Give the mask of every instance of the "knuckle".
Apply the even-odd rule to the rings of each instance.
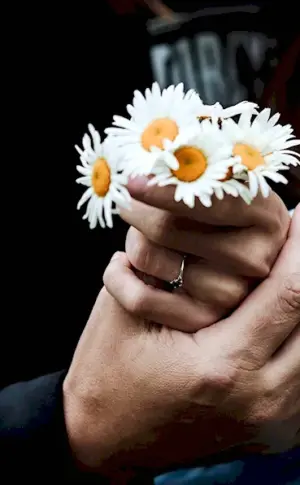
[[[116,287],[116,283],[118,279],[120,270],[120,267],[124,264],[128,264],[128,259],[125,253],[119,251],[114,254],[106,268],[103,274],[102,279],[104,285],[109,291],[109,292],[114,288]]]
[[[288,417],[287,411],[286,402],[283,398],[285,392],[278,393],[278,389],[275,385],[271,386],[269,382],[263,389],[262,388],[259,394],[256,398],[251,404],[249,416],[251,416],[252,423],[260,427],[277,422],[277,423],[286,420]]]
[[[262,279],[266,279],[270,274],[272,267],[273,263],[273,259],[271,253],[270,248],[265,249],[265,247],[262,247],[260,251],[258,251],[258,256],[256,261],[253,257],[252,263],[253,271],[255,277]]]
[[[105,286],[109,288],[113,277],[114,275],[113,265],[110,262],[106,268],[103,275],[103,282]]]
[[[203,306],[203,305],[199,306],[200,311],[192,317],[190,315],[186,315],[186,326],[190,332],[197,332],[202,329],[214,324],[224,317],[227,312],[221,304],[215,304],[212,302],[211,304]]]
[[[294,273],[284,278],[282,282],[282,286],[280,290],[278,295],[280,308],[284,312],[295,312],[299,313],[300,318],[300,273]]]
[[[272,235],[277,237],[279,241],[283,241],[287,236],[290,224],[290,217],[285,205],[279,196],[273,192],[272,193],[269,203],[268,209],[267,211],[268,223],[263,226],[270,228],[269,229],[272,233]]]
[[[148,298],[147,294],[149,290],[148,291],[148,287],[144,287],[134,292],[136,293],[129,295],[125,304],[126,306],[126,310],[131,314],[140,316],[145,314],[147,312],[148,304]]]
[[[270,266],[267,262],[263,262],[262,264],[257,266],[255,269],[254,277],[255,276],[258,278],[263,280],[267,278],[269,275],[271,271],[271,264]]]
[[[256,241],[251,240],[251,248],[249,248],[249,251],[245,251],[243,256],[245,268],[247,268],[247,274],[246,276],[255,278],[264,279],[268,277],[271,271],[274,260],[275,257],[273,253],[273,249],[268,241],[264,240],[259,236]]]
[[[151,223],[149,229],[149,238],[153,241],[159,244],[165,243],[167,239],[170,235],[174,229],[172,222],[172,215],[166,212],[161,212],[160,217],[155,220],[154,223]]]
[[[244,280],[240,278],[236,278],[226,282],[226,284],[219,294],[220,302],[225,308],[231,308],[237,305],[247,296],[249,288],[249,284]]]
[[[264,279],[268,277],[279,253],[283,247],[286,240],[290,224],[290,218],[288,212],[280,199],[276,196],[267,204],[273,204],[268,206],[268,210],[264,210],[264,212],[260,212],[260,223],[257,223],[251,232],[251,237],[249,237],[248,244],[244,249],[241,262],[248,271],[247,276]],[[264,224],[262,225],[262,219]]]
[[[240,303],[246,297],[249,292],[249,282],[248,282],[245,280],[237,280],[235,283],[234,287],[232,292],[233,292],[236,297],[237,303]]]
[[[285,206],[280,198],[274,193],[274,197],[270,197],[268,208],[264,213],[263,221],[264,220],[263,228],[258,225],[259,229],[254,240],[251,242],[255,255],[255,260],[252,261],[253,271],[259,277],[265,278],[269,275],[276,260],[286,241],[290,224],[290,216]]]
[[[240,370],[231,365],[229,365],[223,362],[222,364],[218,365],[215,363],[209,362],[209,365],[203,365],[200,372],[201,376],[201,381],[205,389],[210,390],[214,393],[219,393],[230,394],[236,386],[239,381],[240,377]]]
[[[126,243],[126,252],[128,256],[130,263],[138,270],[149,274],[149,271],[152,259],[152,249],[151,245],[147,242],[146,238],[138,231],[132,228],[128,232]]]

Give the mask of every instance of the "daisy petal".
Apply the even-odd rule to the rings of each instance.
[[[260,174],[258,174],[258,180],[261,191],[262,194],[264,198],[267,198],[269,196],[270,192],[270,188],[264,177]]]
[[[88,199],[92,196],[93,192],[93,188],[91,187],[87,189],[82,196],[77,205],[77,209],[80,209]]]
[[[112,202],[110,197],[108,195],[104,200],[104,212],[106,223],[109,228],[112,228],[113,226],[113,222],[111,210]]]
[[[100,227],[104,229],[105,228],[105,224],[103,216],[103,200],[101,199],[99,199],[97,206],[97,216],[99,221]]]
[[[91,177],[89,176],[83,176],[85,177],[81,177],[76,179],[76,183],[87,186],[89,187],[91,184]]]
[[[250,171],[248,172],[249,182],[249,186],[251,195],[254,199],[257,196],[259,188],[259,186],[256,174]]]

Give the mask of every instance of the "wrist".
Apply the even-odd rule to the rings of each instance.
[[[76,467],[80,470],[93,471],[102,464],[102,457],[105,453],[101,453],[102,444],[98,440],[95,444],[95,435],[93,431],[93,414],[91,408],[86,401],[77,396],[76,393],[66,378],[63,384],[63,404],[65,424],[70,448]],[[99,423],[95,423],[95,429],[99,428]],[[97,457],[94,455],[96,447],[97,451]],[[96,437],[99,437],[98,432]]]
[[[103,405],[103,415],[100,419],[99,412],[99,401],[94,405],[97,405],[97,413],[94,412],[94,407],[91,400],[78,397],[66,379],[63,385],[63,403],[65,423],[67,435],[75,469],[78,473],[96,477],[106,479],[108,484],[112,485],[116,484],[121,485],[147,483],[144,479],[139,482],[138,475],[127,459],[122,459],[123,454],[121,450],[116,436],[114,423]]]

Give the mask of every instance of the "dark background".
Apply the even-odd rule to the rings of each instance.
[[[32,378],[67,366],[96,296],[102,284],[102,273],[113,252],[123,247],[127,226],[117,219],[114,230],[90,230],[86,222],[81,219],[83,212],[77,212],[76,205],[83,189],[75,184],[77,158],[74,145],[80,142],[88,123],[92,123],[101,131],[111,123],[113,113],[125,114],[125,105],[131,101],[134,88],[143,90],[151,84],[153,77],[149,53],[160,43],[175,44],[180,37],[196,35],[200,31],[216,31],[225,44],[228,33],[235,31],[258,31],[278,40],[273,52],[269,52],[260,74],[266,86],[275,74],[274,58],[279,59],[298,35],[295,8],[286,2],[278,7],[267,8],[270,1],[258,15],[234,14],[193,22],[171,33],[153,37],[147,32],[146,25],[152,15],[140,7],[133,13],[119,15],[103,0],[94,5],[82,4],[70,7],[46,2],[35,7],[23,6],[2,16],[2,27],[5,32],[3,78],[6,85],[2,92],[3,119],[2,138],[2,195],[2,308],[0,350],[1,362],[1,385],[18,380]],[[251,71],[245,52],[240,51],[238,63],[241,81],[248,90],[250,99],[255,97],[253,81],[258,74]],[[285,118],[294,118],[299,84],[297,72],[289,83],[289,94],[285,102]],[[185,2],[166,2],[175,8],[193,11],[206,2]],[[292,204],[298,199],[296,182],[289,187],[287,200]],[[214,2],[226,4],[247,2]]]

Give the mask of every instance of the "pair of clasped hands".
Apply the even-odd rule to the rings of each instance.
[[[79,467],[113,477],[118,476],[119,483],[132,473],[145,473],[153,476],[176,468],[228,460],[250,453],[279,453],[300,445],[300,204],[292,219],[280,198],[273,191],[267,199],[258,196],[249,207],[241,200],[228,197],[221,201],[214,200],[211,208],[205,208],[199,202],[193,210],[175,201],[173,188],[148,187],[146,179],[136,178],[131,181],[129,187],[133,198],[131,210],[122,210],[121,216],[130,226],[126,242],[126,251],[114,254],[104,274],[104,283],[77,348],[64,385],[65,417],[70,444]],[[163,281],[172,281],[178,276],[184,255],[186,255],[182,289],[170,291],[147,284],[141,274]]]

